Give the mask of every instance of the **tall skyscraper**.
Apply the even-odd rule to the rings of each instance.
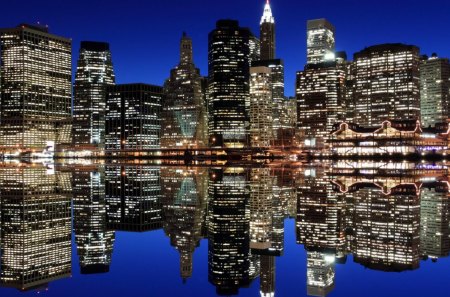
[[[335,279],[335,258],[334,254],[318,249],[320,250],[311,250],[307,251],[307,295],[312,296],[324,297],[333,291],[335,284],[334,285]]]
[[[450,67],[449,60],[444,58],[439,58],[435,53],[431,57],[423,60],[420,65],[420,108],[422,125],[426,127],[433,126],[438,123],[447,121],[450,117]]]
[[[261,54],[261,60],[271,60],[276,58],[276,53],[275,55],[276,47],[275,24],[275,20],[273,16],[269,0],[267,0],[265,6],[263,15],[261,19],[260,26],[260,32]]]
[[[105,174],[104,169],[96,167],[90,166],[83,168],[74,168],[72,174],[73,200],[73,226],[75,237],[75,241],[79,258],[80,270],[82,274],[92,274],[109,272],[112,257],[115,232],[107,229],[105,189]]]
[[[113,154],[120,151],[141,151],[147,149],[160,148],[161,112],[161,103],[163,99],[163,91],[162,87],[145,84],[124,84],[107,87],[107,98],[105,148],[107,154]]]
[[[410,119],[415,120],[420,119],[420,100],[419,67],[420,62],[419,49],[415,46],[400,44],[383,44],[366,48],[354,55],[355,79],[356,80],[354,93],[355,103],[355,115],[354,119],[355,123],[364,126],[372,126],[379,125],[384,121],[389,119],[404,120]]]
[[[249,41],[252,35],[249,29],[240,27],[238,21],[228,20],[219,20],[216,25],[216,29],[209,34],[209,79],[208,90],[209,126],[210,146],[244,147],[248,145],[249,141],[249,105],[250,107],[249,84],[250,52]]]
[[[74,87],[73,118],[73,143],[75,146],[88,147],[92,145],[99,148],[104,146],[105,140],[106,94],[107,87],[115,84],[115,78],[110,49],[108,43],[100,42],[82,41],[81,43]]]
[[[323,63],[327,61],[334,61],[335,57],[335,28],[330,22],[325,19],[317,19],[313,20],[309,20],[307,23],[307,64],[318,64]]]
[[[164,88],[165,97],[162,104],[162,122],[161,147],[165,148],[184,147],[197,147],[206,146],[208,141],[207,128],[207,109],[202,92],[200,70],[196,68],[193,62],[192,40],[184,32],[180,44],[180,61],[177,67],[171,70],[170,78],[166,82]]]
[[[51,34],[46,27],[22,24],[15,28],[5,29],[0,29],[1,59],[1,68],[0,138],[0,145],[11,151],[20,149],[24,151],[41,150],[63,143],[70,143],[72,80],[71,66],[71,40]]]
[[[70,172],[55,172],[53,168],[49,168],[42,166],[26,166],[18,168],[19,167],[2,168],[0,175],[1,207],[1,267],[0,282],[2,286],[11,287],[21,290],[44,289],[48,288],[48,283],[53,281],[71,276],[71,221]]]
[[[272,98],[271,75],[271,69],[267,67],[251,67],[250,71],[250,142],[252,147],[269,147],[273,142],[274,137],[273,134],[273,105]]]

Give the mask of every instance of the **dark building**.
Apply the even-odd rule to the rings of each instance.
[[[216,29],[209,34],[209,67],[208,100],[209,126],[210,146],[242,147],[247,146],[249,142],[249,108],[250,102],[249,89],[249,82],[250,74],[249,70],[250,62],[250,48],[249,44],[252,34],[249,29],[240,27],[238,21],[228,20],[219,20],[216,25]]]
[[[207,145],[208,138],[207,127],[207,109],[202,87],[201,82],[200,70],[193,64],[192,40],[184,33],[180,43],[180,61],[177,67],[171,70],[170,78],[166,82],[164,88],[165,96],[162,106],[162,122],[161,147],[165,148],[184,147],[203,147]]]
[[[95,166],[90,166],[85,168],[75,168],[72,173],[73,201],[73,226],[75,237],[75,241],[79,258],[80,269],[82,274],[91,274],[108,272],[110,267],[115,236],[115,231],[107,229],[106,212],[105,185],[105,175],[104,170]]]
[[[50,34],[47,27],[35,26],[22,24],[15,28],[0,29],[1,59],[1,76],[0,129],[0,144],[10,151],[16,151],[20,149],[24,151],[54,149],[56,145],[70,142],[72,82],[71,63],[71,40]]]
[[[106,205],[107,225],[109,229],[121,231],[142,232],[156,230],[162,228],[162,211],[161,196],[160,173],[160,168],[156,167],[132,166],[107,166],[105,170],[106,185]]]
[[[275,50],[276,52],[275,20],[272,14],[272,10],[271,9],[269,0],[267,0],[265,6],[263,15],[261,19],[260,26],[260,36],[261,56],[261,60],[271,60],[276,58]]]
[[[106,90],[108,86],[115,84],[115,78],[110,49],[108,43],[100,42],[82,41],[81,43],[74,87],[73,116],[73,129],[72,136],[74,145],[84,147],[91,145],[98,147],[104,146],[105,138],[106,95]]]
[[[160,148],[161,112],[161,104],[163,96],[163,88],[159,86],[155,86],[146,84],[124,84],[107,87],[107,99],[105,148],[107,154],[113,154],[119,151],[133,151],[138,154],[142,150]]]
[[[383,44],[369,47],[359,52],[354,54],[354,66],[355,84],[354,88],[355,108],[355,115],[354,119],[355,123],[365,126],[371,126],[376,125],[390,119],[401,120],[420,120],[420,86],[419,82],[420,76],[419,69],[420,61],[419,48],[411,45],[397,44]]]

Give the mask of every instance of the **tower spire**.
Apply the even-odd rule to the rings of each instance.
[[[261,20],[261,24],[266,23],[274,23],[275,21],[272,12],[270,4],[270,0],[266,0],[266,2],[263,15]]]

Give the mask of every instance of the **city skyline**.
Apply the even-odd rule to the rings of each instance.
[[[219,19],[228,18],[240,20],[241,26],[250,27],[254,35],[259,32],[259,23],[266,1],[255,0],[242,3],[232,0],[206,9],[200,1],[185,2],[175,1],[164,3],[152,3],[151,7],[139,1],[132,2],[140,9],[121,10],[114,6],[108,6],[102,1],[88,4],[94,8],[100,6],[105,15],[95,15],[96,8],[91,11],[79,9],[86,4],[78,1],[77,6],[70,6],[71,13],[60,17],[68,8],[67,4],[61,4],[51,0],[39,5],[32,3],[25,5],[10,2],[6,6],[11,12],[0,20],[0,27],[12,27],[22,22],[48,24],[52,33],[73,39],[73,53],[78,52],[80,40],[106,41],[110,43],[118,83],[141,82],[162,85],[166,78],[166,72],[177,64],[177,46],[181,32],[185,31],[192,37],[195,49],[194,60],[202,75],[207,74],[207,35],[214,27],[215,22]],[[445,36],[445,7],[450,8],[450,3],[440,3],[425,10],[421,9],[417,1],[399,1],[389,6],[389,10],[383,9],[384,4],[389,3],[383,0],[377,7],[370,7],[370,12],[365,11],[370,3],[360,3],[350,0],[334,3],[292,3],[286,0],[272,0],[271,5],[277,24],[277,55],[285,59],[286,71],[286,95],[294,96],[295,72],[303,68],[306,63],[306,23],[308,19],[326,18],[336,27],[336,51],[346,50],[349,57],[368,46],[382,43],[399,42],[416,45],[421,48],[421,53],[429,55],[436,51],[440,57],[448,56],[448,43],[439,36]],[[74,55],[72,60],[73,70],[78,57]],[[120,21],[112,22],[105,20],[107,16]],[[177,9],[169,10],[174,2],[178,4]],[[148,31],[156,26],[163,26],[163,29]],[[154,36],[148,40],[141,38],[147,34]],[[383,22],[379,23],[379,15],[384,15]],[[421,34],[424,28],[434,28]],[[132,12],[142,17],[131,17]],[[49,11],[61,12],[61,14],[49,13]],[[161,45],[155,47],[155,41]]]

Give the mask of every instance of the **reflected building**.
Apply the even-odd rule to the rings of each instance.
[[[2,286],[11,287],[24,291],[46,289],[51,282],[71,276],[71,193],[70,172],[55,172],[53,165],[34,167],[26,166],[21,168],[9,167],[2,168],[0,182],[1,204],[1,270],[0,281]]]
[[[420,194],[420,252],[422,256],[431,258],[433,260],[440,258],[449,256],[450,248],[450,231],[449,227],[450,221],[450,204],[448,183],[437,183],[436,184],[422,187]]]
[[[71,40],[49,33],[47,26],[22,24],[15,28],[0,29],[1,79],[0,87],[1,91],[0,114],[0,145],[4,146],[6,150],[17,151],[18,149],[29,152],[33,151],[53,150],[56,145],[71,143],[71,109],[72,87]]]
[[[113,246],[115,237],[115,232],[107,229],[106,212],[105,185],[105,173],[103,168],[98,168],[93,166],[85,168],[74,168],[72,173],[73,195],[73,226],[81,274],[92,274],[109,272],[113,250]]]
[[[171,245],[177,249],[180,255],[180,275],[184,282],[192,276],[193,266],[193,254],[195,250],[199,245],[202,238],[202,225],[205,213],[206,207],[205,183],[209,178],[207,170],[198,168],[190,169],[183,169],[172,167],[161,167],[162,199],[164,218],[164,230],[166,234],[170,239]]]
[[[334,253],[325,251],[320,249],[316,250],[312,249],[307,251],[307,295],[314,296],[325,297],[334,290],[335,282],[335,257]]]
[[[74,146],[87,147],[91,145],[97,148],[103,147],[105,140],[105,130],[106,90],[108,86],[115,84],[115,78],[109,44],[102,42],[82,41],[80,47],[74,87],[73,118],[73,142]]]
[[[218,20],[216,27],[209,35],[209,55],[208,60],[209,64],[208,93],[209,132],[210,142],[211,146],[241,147],[248,146],[249,142],[249,121],[250,89],[249,84],[250,74],[249,70],[250,62],[250,40],[253,36],[249,29],[240,27],[238,21],[230,20]]]
[[[162,228],[163,223],[161,198],[160,167],[138,166],[106,166],[105,171],[106,203],[107,228],[118,231],[143,232],[155,230]]]
[[[207,131],[207,111],[201,81],[200,71],[195,65],[193,61],[192,39],[184,32],[180,42],[180,61],[177,67],[171,70],[170,77],[166,82],[164,88],[165,97],[162,103],[162,121],[161,148],[188,147],[203,147],[207,145],[208,138]]]
[[[208,215],[208,277],[210,282],[216,286],[218,295],[237,295],[240,287],[248,286],[251,280],[250,272],[251,268],[250,262],[250,236],[249,232],[250,224],[250,216],[249,201],[250,197],[249,174],[244,168],[232,168],[220,169],[210,168]]]

